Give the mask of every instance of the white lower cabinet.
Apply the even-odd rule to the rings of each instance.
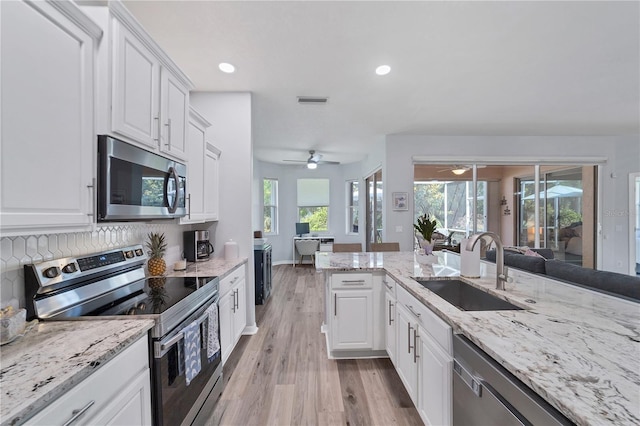
[[[31,425],[73,424],[109,425],[152,425],[148,340],[147,336],[144,336],[52,403],[25,423]]]
[[[382,320],[378,311],[381,310],[383,298],[380,285],[374,285],[374,274],[370,272],[341,272],[331,274],[328,279],[327,296],[327,318],[329,351],[352,351],[349,353],[333,354],[339,357],[353,357],[371,351],[384,349],[384,331]],[[376,281],[381,281],[380,277],[376,277]]]
[[[331,345],[333,350],[373,349],[373,329],[372,325],[373,313],[373,289],[360,289],[356,290],[332,290],[333,310],[333,316],[331,326]]]
[[[428,425],[450,425],[452,420],[452,369],[453,365],[452,346],[452,328],[439,318],[424,305],[403,288],[397,287],[396,322],[397,326],[396,369],[423,421]]]
[[[385,277],[384,284],[384,304],[383,308],[384,316],[384,326],[385,348],[393,365],[396,365],[396,361],[398,346],[396,328],[396,283],[391,278]]]
[[[243,264],[220,281],[219,319],[220,333],[220,340],[223,365],[233,350],[241,335],[246,325],[245,265]]]
[[[452,420],[452,375],[453,361],[451,356],[443,351],[430,334],[420,328],[418,335],[418,353],[419,357],[418,368],[418,400],[417,407],[420,415],[425,423],[429,425],[450,425]]]
[[[415,320],[403,304],[398,303],[396,307],[397,340],[396,357],[396,370],[408,393],[417,408],[418,378],[418,367],[414,343],[415,339],[414,333],[415,329]]]

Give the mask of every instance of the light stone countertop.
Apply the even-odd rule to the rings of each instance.
[[[81,321],[59,321],[41,322],[19,339],[0,348],[0,384],[2,395],[0,402],[0,425],[19,424],[32,416],[94,372],[97,367],[107,362],[129,345],[147,333],[154,325],[153,319],[118,319],[108,320],[96,317]],[[234,270],[248,261],[247,257],[230,260],[214,258],[204,262],[188,263],[186,271],[168,271],[167,275],[172,277],[215,276],[223,278]]]
[[[0,348],[0,381],[2,392],[0,403],[0,420],[2,425],[20,424],[79,383],[130,345],[147,334],[154,324],[153,320],[134,319],[126,320],[52,321],[38,323],[22,337]]]
[[[430,256],[418,255],[412,252],[380,253],[316,253],[316,268],[328,272],[362,270],[383,270],[451,326],[454,333],[463,334],[577,425],[640,425],[640,304],[595,292],[537,275],[508,269],[515,282],[506,285],[507,291],[495,290],[495,264],[481,262],[481,278],[463,280],[526,309],[521,311],[461,311],[417,283],[412,277],[451,277],[459,275],[460,258],[458,254],[443,252]]]
[[[211,276],[216,276],[222,279],[242,264],[247,263],[248,259],[249,258],[243,257],[231,260],[226,260],[223,258],[212,258],[203,262],[188,262],[186,271],[177,271],[169,270],[166,276],[173,277],[188,277]]]

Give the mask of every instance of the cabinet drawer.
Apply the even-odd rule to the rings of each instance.
[[[245,278],[245,269],[244,264],[239,266],[239,267],[232,271],[226,276],[220,280],[219,289],[220,295],[221,297],[225,295],[232,289],[234,285],[238,283],[240,280]]]
[[[319,250],[321,252],[332,252],[333,250],[333,244],[331,243],[320,243]]]
[[[148,337],[143,337],[96,371],[29,420],[26,424],[40,424],[45,425],[64,424],[74,416],[73,411],[88,407],[82,416],[78,417],[78,424],[89,424],[92,417],[102,412],[119,394],[125,388],[129,385],[128,380],[139,375],[149,368],[148,361]]]
[[[392,278],[385,274],[382,278],[383,285],[385,286],[385,291],[394,297],[395,297],[396,291],[396,283]]]
[[[452,328],[435,314],[431,310],[402,287],[398,285],[397,290],[397,297],[398,303],[404,305],[419,325],[421,329],[430,334],[433,338],[442,348],[448,354],[452,354]]]
[[[334,273],[331,278],[332,282],[332,289],[346,288],[350,289],[361,288],[372,288],[372,273]]]

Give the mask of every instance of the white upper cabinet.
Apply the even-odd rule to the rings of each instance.
[[[95,174],[94,84],[96,43],[102,36],[102,30],[72,2],[15,2],[0,3],[1,72],[0,89],[2,94],[0,158],[0,232],[4,235],[84,228],[93,222],[93,181]]]
[[[187,134],[189,91],[194,86],[189,79],[155,42],[124,6],[119,1],[110,1],[106,7],[98,2],[94,5],[87,3],[83,8],[103,29],[109,42],[103,42],[99,48],[98,129],[98,134],[112,134],[116,137],[151,151],[160,152],[179,160],[187,160]]]
[[[182,84],[167,68],[162,68],[161,73],[161,103],[162,109],[161,113],[160,150],[180,158],[186,158],[187,146],[187,120],[189,108],[189,89]]]
[[[113,60],[113,68],[114,76],[112,84],[112,130],[154,149],[158,146],[159,104],[160,87],[159,83],[160,63],[151,51],[145,47],[143,43],[123,25],[116,25],[115,30]]]
[[[187,216],[180,219],[180,224],[197,223],[218,220],[218,163],[221,151],[207,141],[207,130],[212,124],[194,109],[190,108],[187,130],[187,155],[188,166],[187,187],[188,195]]]

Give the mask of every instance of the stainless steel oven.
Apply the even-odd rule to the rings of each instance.
[[[89,255],[50,260],[36,264],[24,265],[28,317],[42,320],[97,319],[153,319],[155,323],[150,333],[153,420],[155,425],[186,425],[204,423],[223,388],[220,340],[220,328],[218,324],[219,277],[145,277],[144,268],[147,256],[141,244]],[[200,359],[200,371],[187,371],[186,362]],[[191,337],[189,346],[185,346],[185,335],[189,332]]]
[[[97,202],[99,222],[112,221],[166,219],[185,216],[186,212],[185,202],[186,186],[186,165],[105,135],[98,135],[98,146]]]

